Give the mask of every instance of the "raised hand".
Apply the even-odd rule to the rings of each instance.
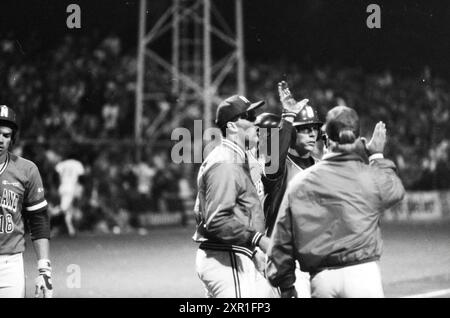
[[[281,102],[283,107],[286,111],[295,113],[296,114],[300,112],[307,104],[309,100],[308,99],[304,99],[299,102],[296,101],[293,97],[286,81],[282,81],[278,83],[278,91],[280,99],[280,103]]]
[[[371,155],[377,153],[383,153],[386,142],[386,129],[385,124],[381,121],[376,124],[371,140],[366,144],[366,148],[370,156]]]
[[[308,104],[309,100],[310,99],[304,99],[296,103],[291,111],[296,112],[294,113],[298,113]]]
[[[287,83],[286,81],[280,81],[278,84],[278,90],[280,101],[281,102],[283,107],[288,109],[292,107],[296,104],[296,102],[291,93]]]

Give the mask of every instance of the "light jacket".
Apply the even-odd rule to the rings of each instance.
[[[323,160],[295,176],[289,184],[280,207],[268,253],[267,272],[270,283],[278,287],[290,287],[295,281],[295,261],[298,260],[302,271],[309,272],[313,275],[327,268],[337,268],[379,259],[382,252],[382,242],[379,224],[382,212],[401,201],[405,193],[401,180],[397,177],[395,164],[391,161],[383,158],[372,160],[369,166],[361,156],[355,153],[334,153],[324,156]]]
[[[192,240],[200,243],[200,249],[231,250],[252,257],[254,253],[254,248],[258,243],[264,232],[265,221],[261,203],[251,177],[247,159],[243,150],[238,145],[224,138],[222,144],[217,146],[207,157],[200,168],[197,180],[198,192],[194,212],[197,224],[197,228]]]

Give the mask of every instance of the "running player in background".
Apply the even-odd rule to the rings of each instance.
[[[47,210],[47,202],[44,196],[44,188],[38,168],[34,163],[21,157],[15,155],[10,152],[15,140],[18,129],[15,111],[4,105],[0,105],[0,189],[1,197],[0,204],[1,208],[0,215],[0,298],[20,298],[25,297],[25,279],[23,259],[23,253],[25,249],[25,228],[29,230],[38,262],[38,269],[39,275],[35,281],[36,287],[35,297],[39,297],[41,290],[44,298],[51,298],[53,294],[51,279],[51,267],[49,251],[50,228]]]
[[[74,204],[75,200],[80,198],[82,194],[83,188],[79,182],[79,177],[85,174],[85,170],[83,164],[76,159],[70,158],[71,156],[69,158],[58,163],[55,167],[55,169],[59,175],[60,179],[60,185],[58,189],[58,192],[60,196],[60,208],[64,216],[65,223],[70,236],[76,236],[76,230],[73,224],[73,221],[76,211]]]

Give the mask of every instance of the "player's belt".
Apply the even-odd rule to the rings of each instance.
[[[22,253],[20,251],[19,253],[11,254],[0,254],[0,263],[9,262],[13,261],[14,260],[20,259],[22,257]]]
[[[248,256],[249,258],[253,258],[253,257],[256,252],[256,251],[250,249],[242,246],[223,244],[208,242],[202,242],[199,247],[200,249],[205,250],[226,251],[230,251]]]

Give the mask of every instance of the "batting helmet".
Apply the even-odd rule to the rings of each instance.
[[[10,127],[14,130],[14,132],[18,130],[18,126],[16,116],[16,114],[13,109],[5,105],[0,105],[0,125],[4,125]]]
[[[293,123],[293,126],[313,125],[322,126],[323,122],[319,120],[319,117],[316,109],[309,105],[306,105],[296,116]]]
[[[257,116],[257,118],[255,122],[255,125],[260,128],[269,128],[267,129],[274,128],[279,128],[279,127],[281,120],[281,116],[271,113],[267,113],[267,112],[261,114]]]

